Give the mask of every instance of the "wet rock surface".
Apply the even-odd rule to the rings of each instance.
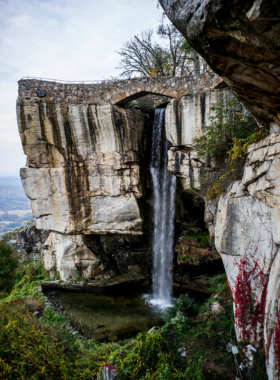
[[[206,245],[200,241],[200,239],[185,235],[181,235],[177,240],[175,247],[176,266],[174,267],[173,280],[178,288],[187,288],[198,291],[211,293],[210,288],[211,286],[209,280],[214,276],[223,272],[223,265],[221,257],[218,252],[209,245]]]

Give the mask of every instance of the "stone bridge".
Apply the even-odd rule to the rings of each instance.
[[[64,82],[59,82],[28,77],[22,79],[18,82],[19,86],[19,99],[23,98],[27,99],[37,97],[46,97],[56,99],[67,99],[80,102],[84,101],[99,104],[108,103],[114,105],[124,105],[133,100],[148,94],[152,94],[160,96],[166,96],[174,99],[212,89],[221,82],[222,79],[210,73],[205,76],[193,77],[194,76],[180,77],[156,77],[137,78],[122,80],[106,80],[95,83],[83,82],[76,83]]]

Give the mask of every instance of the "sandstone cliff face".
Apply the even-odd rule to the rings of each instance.
[[[21,177],[26,194],[30,198],[33,214],[36,218],[36,226],[40,229],[48,229],[65,234],[90,233],[118,233],[141,234],[142,220],[136,199],[142,195],[139,166],[140,160],[143,153],[143,130],[148,117],[137,111],[126,110],[108,105],[96,105],[48,101],[28,100],[18,100],[17,108],[19,129],[23,145],[24,151],[28,158],[27,163],[28,167],[21,170]]]
[[[198,52],[204,57],[215,72],[222,76],[232,91],[256,119],[260,126],[270,127],[272,133],[261,142],[250,147],[242,181],[233,183],[217,205],[216,201],[209,203],[206,213],[211,233],[215,232],[215,245],[222,257],[233,293],[236,328],[239,339],[255,341],[264,338],[267,358],[267,370],[270,380],[278,378],[275,352],[280,349],[275,344],[276,334],[279,334],[279,229],[279,134],[278,130],[280,109],[279,95],[280,81],[280,46],[279,42],[280,26],[280,3],[275,0],[271,1],[267,0],[245,1],[208,0],[203,2],[195,0],[159,0],[170,19]]]
[[[204,1],[194,0],[160,0],[161,4],[172,22],[187,39],[193,48],[204,57],[213,70],[224,78],[236,96],[261,123],[275,122],[280,126],[280,104],[279,100],[280,94],[280,42],[279,38],[280,30],[280,4],[278,0],[236,0],[232,1],[222,0],[208,0]]]
[[[206,166],[204,162],[198,158],[193,145],[193,138],[203,136],[203,127],[210,124],[210,117],[214,115],[214,111],[210,108],[221,102],[225,103],[233,96],[232,91],[228,90],[217,90],[200,93],[177,100],[172,100],[168,105],[166,109],[166,135],[171,147],[168,153],[168,170],[180,179],[183,189],[190,187],[200,188],[200,181],[201,169]]]
[[[49,230],[45,240],[39,242],[37,248],[45,267],[51,275],[64,281],[83,279],[95,286],[104,286],[110,282],[116,284],[120,281],[142,281],[149,278],[151,269],[151,196],[149,164],[150,151],[151,116],[134,109],[126,109],[108,104],[94,104],[88,100],[76,101],[71,98],[59,97],[56,92],[60,89],[51,84],[47,89],[52,96],[38,98],[34,89],[23,98],[21,92],[17,104],[18,123],[24,151],[27,156],[27,166],[21,170],[22,181],[26,194],[30,198],[33,214],[36,218],[37,232]],[[205,164],[197,160],[192,145],[192,138],[203,133],[203,127],[208,121],[211,112],[210,108],[219,101],[224,101],[233,95],[229,90],[204,92],[191,95],[179,101],[171,102],[166,111],[166,128],[168,141],[172,147],[169,153],[169,169],[181,179],[184,189],[195,177],[195,184],[199,187],[200,168]],[[177,190],[176,233],[176,244],[177,260],[174,271],[174,282],[179,286],[189,286],[203,290],[207,289],[208,283],[199,284],[195,279],[205,272],[210,277],[221,270],[220,258],[211,259],[203,250],[201,255],[194,253],[193,260],[187,262],[177,258],[184,255],[179,234],[188,231],[204,229],[203,213],[200,222],[188,210],[189,206],[181,200],[180,185]],[[29,242],[26,234],[20,240]],[[21,82],[19,91],[23,91]]]
[[[28,97],[17,101],[18,124],[24,151],[27,156],[27,167],[21,169],[22,182],[26,193],[30,199],[33,214],[36,218],[37,231],[44,230],[51,231],[43,242],[39,242],[41,257],[46,269],[63,280],[82,278],[86,280],[106,280],[128,272],[135,273],[141,269],[142,273],[148,273],[150,258],[145,257],[149,252],[149,238],[145,237],[145,245],[137,243],[143,255],[127,259],[118,257],[123,233],[129,241],[143,234],[143,221],[138,201],[145,185],[145,168],[147,164],[145,136],[150,125],[149,116],[136,110],[125,109],[107,104],[100,105],[59,99],[48,98],[42,99]],[[119,241],[118,249],[115,243],[115,253],[108,248],[109,237],[104,243],[99,234],[114,234]],[[21,241],[28,240],[24,234]]]
[[[64,281],[73,280],[82,280],[93,285],[104,286],[108,285],[108,280],[115,278],[119,278],[125,280],[125,276],[132,279],[140,282],[149,278],[151,262],[151,254],[146,236],[132,235],[117,234],[105,235],[94,234],[88,235],[67,235],[52,232],[44,243],[41,250],[41,256],[45,269],[49,271],[51,276],[55,277],[59,276],[59,279]],[[114,284],[118,285],[118,279]]]
[[[275,329],[279,319],[279,296],[280,286],[279,271],[280,254],[279,245],[280,228],[279,217],[280,213],[279,202],[279,188],[280,132],[271,134],[263,140],[250,146],[242,180],[233,183],[224,196],[219,201],[215,229],[215,244],[223,259],[228,278],[235,298],[235,314],[237,331],[240,339],[248,337],[252,341],[260,339],[265,339],[268,360],[268,373],[270,379],[274,379],[277,370],[275,362]],[[240,299],[243,295],[239,288],[250,286],[254,295],[253,301],[257,320],[254,324],[254,315],[252,319],[240,320],[239,310],[241,306],[249,308],[244,298],[244,305],[241,304]]]

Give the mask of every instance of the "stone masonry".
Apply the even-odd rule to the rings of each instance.
[[[90,102],[96,104],[100,104],[123,105],[128,102],[148,94],[155,94],[161,96],[166,96],[176,99],[186,95],[191,95],[200,92],[210,90],[220,83],[221,78],[211,74],[197,78],[192,76],[184,77],[158,77],[136,78],[125,80],[100,81],[100,83],[61,83],[53,81],[48,81],[36,79],[23,79],[18,82],[19,86],[19,99],[26,98],[24,99],[35,98],[38,96],[44,96],[48,98]]]

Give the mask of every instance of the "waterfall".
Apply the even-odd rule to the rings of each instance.
[[[173,254],[175,198],[176,182],[176,177],[167,171],[167,141],[165,133],[165,109],[155,109],[152,137],[152,148],[150,169],[151,173],[153,188],[153,217],[154,221],[153,232],[153,241],[152,245],[153,251],[153,301],[164,306],[171,304],[172,282],[172,274]]]

